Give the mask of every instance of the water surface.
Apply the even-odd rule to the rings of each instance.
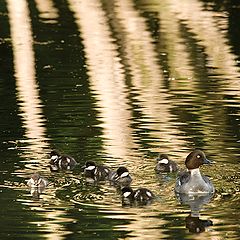
[[[240,182],[239,151],[240,135],[239,131],[240,113],[240,66],[239,29],[237,23],[240,17],[239,4],[228,1],[221,5],[218,1],[182,0],[146,1],[123,0],[119,1],[95,0],[88,1],[60,0],[5,0],[0,2],[0,19],[2,27],[0,33],[0,103],[1,115],[0,126],[1,176],[0,180],[1,230],[0,239],[205,239],[239,239],[239,192]],[[200,148],[216,163],[209,167],[202,167],[202,171],[212,179],[217,192],[210,201],[199,208],[199,219],[208,221],[212,226],[199,228],[199,234],[189,227],[190,206],[179,202],[173,191],[176,175],[156,176],[154,169],[158,153],[166,153],[183,168],[186,156],[193,148]],[[152,204],[145,206],[123,207],[118,191],[108,181],[92,185],[82,176],[81,167],[88,160],[94,160],[115,169],[122,164],[127,166],[133,178],[133,187],[145,186],[158,196]],[[57,149],[76,158],[79,164],[73,171],[52,173],[49,168],[49,151]],[[42,194],[32,195],[25,183],[33,172],[39,172],[51,182]],[[199,223],[198,218],[194,218],[195,222]]]

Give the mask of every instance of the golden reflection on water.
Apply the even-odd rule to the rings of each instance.
[[[215,13],[211,11],[204,10],[203,5],[200,1],[194,0],[185,0],[181,1],[171,0],[164,1],[174,16],[178,23],[183,22],[194,36],[199,45],[203,46],[208,62],[207,64],[212,68],[212,71],[216,79],[220,75],[221,79],[226,78],[226,80],[218,85],[219,89],[221,89],[219,96],[216,101],[223,101],[225,94],[235,95],[239,96],[239,70],[236,65],[236,57],[232,53],[230,47],[227,42],[226,32],[221,29],[223,25],[227,25],[227,18],[224,12],[219,13]],[[220,111],[215,112],[215,104],[211,107],[210,102],[202,105],[199,114],[201,116],[202,122],[209,122],[202,127],[202,133],[204,133],[206,142],[210,149],[214,149],[221,152],[224,144],[224,139],[219,135],[219,131],[224,132],[226,128],[225,122],[221,116],[225,116],[227,114]],[[197,93],[198,89],[197,85],[193,86],[192,90]],[[158,2],[154,1],[155,5],[161,9],[162,9]],[[178,39],[178,41],[183,41],[183,39]],[[171,17],[169,21],[173,22]],[[163,15],[161,10],[160,16]],[[218,21],[221,16],[222,20]],[[196,95],[198,98],[202,96]],[[211,127],[216,125],[216,128]],[[215,124],[218,123],[219,127]],[[171,89],[173,86],[171,83]],[[173,39],[178,36],[176,35]]]
[[[143,114],[142,123],[142,128],[154,130],[149,133],[150,137],[161,140],[161,151],[165,152],[170,152],[176,148],[182,149],[185,144],[185,142],[181,139],[177,137],[181,135],[178,129],[173,125],[171,119],[175,118],[171,113],[171,102],[168,98],[169,94],[164,91],[163,76],[162,70],[157,61],[156,50],[153,45],[151,36],[147,29],[145,21],[135,9],[133,3],[127,0],[116,2],[116,15],[123,29],[122,33],[126,41],[122,43],[126,49],[126,54],[128,63],[130,69],[133,87],[133,91],[137,94],[136,101],[142,106],[141,110]],[[156,148],[159,148],[160,142],[155,142]],[[138,50],[136,55],[135,50]]]
[[[149,212],[146,208],[141,209],[137,209],[137,213],[136,214],[136,209],[132,209],[128,208],[130,209],[125,209],[125,211],[128,211],[129,215],[127,215],[127,219],[131,219],[129,224],[126,225],[116,226],[116,229],[128,231],[130,232],[129,235],[132,239],[137,239],[141,240],[146,239],[162,239],[167,238],[168,235],[164,233],[164,229],[165,228],[161,227],[168,223],[167,222],[167,221],[158,217],[159,213],[160,212],[152,212],[154,211]],[[122,219],[124,219],[124,216],[121,216]]]
[[[185,219],[190,213],[190,208],[188,212],[188,210],[182,209],[183,210],[178,209],[178,213],[176,215],[176,204],[174,199],[169,199],[167,200],[163,198],[168,196],[169,192],[165,191],[164,194],[166,196],[159,195],[156,191],[157,198],[152,204],[148,206],[138,207],[121,207],[121,198],[117,199],[118,194],[114,193],[104,196],[100,204],[96,204],[99,208],[98,211],[105,214],[105,218],[116,219],[123,219],[127,220],[127,224],[122,224],[114,226],[114,230],[120,230],[128,232],[128,237],[132,239],[164,239],[168,238],[171,239],[172,234],[168,226],[170,222],[179,221],[180,223],[179,227],[179,231],[182,231],[186,228],[185,223]],[[216,239],[216,236],[220,234],[209,227],[210,231],[206,226],[205,232],[201,233],[202,238]],[[214,220],[213,221],[215,226],[215,224],[220,224],[220,221],[217,219],[212,219],[212,216],[206,212],[202,217],[200,212],[199,216],[201,220]],[[197,235],[192,237],[191,239],[200,239]],[[104,203],[112,203],[110,204],[104,206]]]
[[[227,41],[226,31],[222,31],[222,27],[227,30],[228,24],[225,11],[217,12],[206,10],[201,2],[196,0],[192,1],[187,0],[181,1],[170,0],[158,1],[147,1],[142,0],[140,6],[145,10],[156,13],[161,24],[160,33],[161,36],[160,41],[163,39],[166,47],[166,53],[168,57],[171,80],[169,82],[169,86],[172,93],[177,93],[182,91],[191,95],[191,99],[185,98],[170,104],[179,108],[183,105],[193,104],[195,98],[198,102],[201,99],[202,104],[195,113],[200,120],[198,127],[203,135],[206,142],[206,148],[211,149],[211,153],[215,154],[223,149],[225,145],[223,135],[227,134],[226,119],[222,116],[228,116],[224,109],[216,110],[216,106],[225,105],[224,96],[226,94],[234,95],[235,97],[239,96],[239,71],[236,62],[236,56],[232,53]],[[194,65],[192,55],[196,54],[193,49],[187,47],[189,43],[182,33],[180,35],[180,25],[184,25],[190,35],[191,33],[196,44],[204,48],[204,53],[206,56],[207,61],[203,67],[208,71],[208,66],[215,79],[219,78],[217,91],[211,87],[207,90],[207,85],[203,86],[208,92],[208,99],[204,94],[199,94],[199,84],[204,85],[201,81],[207,81],[204,79],[199,79],[198,70]],[[204,78],[211,78],[207,74]],[[204,62],[204,58],[198,60]],[[157,45],[162,46],[161,42]],[[225,77],[226,81],[222,81]]]
[[[21,116],[23,120],[23,125],[26,131],[25,136],[29,145],[24,151],[24,157],[27,158],[35,159],[41,162],[36,169],[36,166],[32,166],[31,161],[27,161],[28,169],[21,170],[25,173],[27,172],[32,173],[33,169],[37,170],[47,171],[46,165],[42,159],[45,157],[45,150],[48,146],[45,135],[46,134],[45,121],[42,111],[42,104],[40,99],[38,85],[36,81],[35,64],[35,59],[33,47],[33,40],[31,26],[31,21],[29,16],[29,12],[26,0],[20,0],[16,1],[12,0],[7,0],[10,21],[12,42],[13,48],[14,64],[18,102]],[[45,224],[49,234],[46,235],[48,239],[62,239],[61,235],[63,234],[62,226],[58,224],[59,216],[65,213],[62,211],[58,211],[48,212],[43,206],[41,214],[47,219],[56,219],[53,221],[41,222],[41,224]],[[28,203],[24,200],[24,204]],[[66,234],[65,230],[64,234]]]
[[[39,17],[44,19],[47,20],[48,23],[54,23],[57,21],[53,20],[59,18],[58,9],[54,7],[54,2],[51,0],[35,0],[37,9],[38,9],[39,13]]]
[[[104,138],[109,139],[104,146],[108,153],[115,158],[125,158],[134,154],[131,150],[137,147],[131,136],[134,129],[130,130],[131,107],[128,103],[123,69],[127,66],[121,64],[116,47],[110,35],[110,30],[108,26],[108,20],[105,16],[100,4],[94,1],[77,3],[76,1],[69,1],[71,8],[75,15],[76,20],[83,39],[87,56],[88,66],[91,84],[93,89],[97,94],[98,104],[100,107],[102,126],[104,130]],[[163,91],[161,70],[157,62],[154,49],[151,43],[151,37],[145,26],[144,19],[140,17],[133,7],[131,1],[121,1],[115,4],[116,19],[121,27],[121,32],[119,32],[125,40],[124,45],[126,52],[127,64],[130,68],[133,86],[134,91],[140,95],[136,99],[143,107],[143,112],[151,124],[145,124],[145,129],[150,127],[154,130],[164,129],[164,135],[159,132],[153,131],[154,137],[158,137],[166,139],[166,145],[179,146],[183,146],[183,142],[176,137],[178,130],[171,125],[169,121],[172,117],[166,100],[167,94]],[[151,97],[157,95],[157,101]],[[90,19],[96,19],[96,21],[90,21]],[[159,124],[159,120],[164,126]]]
[[[65,239],[67,235],[71,233],[71,232],[67,230],[64,224],[73,223],[75,220],[66,216],[66,210],[62,210],[66,208],[66,203],[59,200],[55,197],[51,188],[45,190],[44,194],[41,194],[40,199],[18,199],[16,200],[26,206],[28,206],[29,210],[36,214],[38,220],[29,223],[36,226],[40,236],[42,231],[47,239]],[[54,202],[54,208],[52,208]],[[72,206],[67,206],[70,207]]]
[[[131,155],[131,150],[137,147],[132,138],[132,130],[130,127],[131,114],[127,100],[127,90],[124,78],[123,67],[117,52],[117,47],[111,35],[110,29],[108,25],[107,19],[99,1],[79,1],[69,0],[70,7],[74,14],[84,44],[90,78],[91,89],[96,94],[98,109],[100,113],[99,117],[102,122],[101,127],[103,128],[104,148],[107,154],[113,158],[121,158],[123,159]]]
[[[107,218],[116,218],[129,220],[128,224],[116,225],[114,229],[128,231],[131,238],[136,239],[161,239],[168,236],[164,232],[164,225],[167,224],[167,221],[159,217],[159,211],[161,211],[161,206],[159,210],[160,204],[155,204],[150,207],[143,207],[135,208],[125,207],[121,209],[116,208],[112,207],[111,210],[112,215],[106,215]]]
[[[189,91],[193,89],[195,84],[194,79],[194,71],[193,66],[191,66],[190,58],[189,53],[187,50],[187,46],[183,37],[182,38],[182,34],[179,23],[175,16],[175,13],[171,11],[170,7],[162,1],[160,1],[154,5],[150,5],[148,9],[155,10],[158,14],[157,16],[162,24],[162,28],[160,29],[160,33],[163,37],[164,43],[160,42],[159,45],[164,44],[166,51],[169,63],[169,71],[170,83],[171,87],[181,88],[181,83],[180,79],[185,79],[184,84],[185,89]]]
[[[132,125],[133,119],[132,106],[129,99],[130,93],[134,93],[134,104],[139,106],[142,116],[137,120],[140,128],[147,130],[146,138],[153,139],[151,150],[174,153],[178,152],[178,161],[182,163],[186,156],[185,149],[188,143],[175,121],[177,116],[172,113],[172,108],[176,106],[171,97],[171,93],[165,89],[163,71],[159,63],[158,51],[154,45],[145,20],[136,9],[132,1],[128,0],[114,1],[112,8],[115,29],[119,37],[124,56],[120,52],[116,40],[112,35],[109,23],[109,17],[98,0],[84,1],[68,0],[72,12],[83,40],[87,61],[90,86],[97,100],[98,118],[102,121],[100,125],[103,130],[104,150],[110,158],[117,159],[117,164],[127,162],[130,170],[134,176],[134,187],[144,183],[156,193],[163,196],[164,203],[160,202],[154,204],[150,207],[139,209],[134,208],[124,209],[111,205],[109,211],[116,213],[109,218],[130,219],[130,223],[124,225],[116,226],[116,229],[129,230],[131,236],[137,239],[144,239],[148,236],[158,239],[167,237],[163,230],[167,221],[158,217],[162,212],[175,213],[176,204],[168,204],[174,199],[173,186],[173,181],[159,184],[153,170],[154,162],[145,160],[137,150],[141,148]],[[234,94],[239,94],[236,82],[239,75],[234,56],[226,42],[225,34],[219,29],[212,12],[204,11],[199,1],[194,0],[190,1],[186,0],[180,1],[171,0],[157,1],[149,1],[148,9],[158,12],[158,17],[163,29],[170,70],[170,89],[178,91],[187,90],[197,94],[198,88],[190,56],[179,27],[179,22],[184,22],[195,36],[200,45],[204,46],[208,60],[215,74],[220,74],[228,79],[224,84],[223,91],[234,90]],[[19,106],[29,145],[26,150],[25,157],[39,160],[44,158],[44,149],[48,148],[44,119],[35,70],[35,59],[33,47],[33,40],[28,8],[26,0],[7,0],[8,6],[13,47],[17,93]],[[63,239],[64,235],[68,233],[61,222],[72,222],[72,218],[61,218],[66,212],[62,210],[50,211],[44,207],[25,202],[25,204],[31,206],[32,210],[41,212],[49,221],[35,223],[46,225],[46,229],[51,233],[46,236],[50,239]],[[53,19],[58,18],[58,11],[54,6],[53,1],[35,0],[40,18]],[[202,122],[212,122],[208,126],[200,126],[205,133],[206,145],[219,145],[219,142],[206,136],[219,129],[211,130],[215,119],[212,113],[212,117]],[[112,201],[113,197],[111,194],[103,197],[103,205]],[[213,231],[204,235],[216,240],[219,234]],[[211,111],[210,107],[203,105],[197,114],[202,115],[204,111]],[[127,73],[130,80],[131,84],[127,85],[126,77]],[[194,239],[203,239],[203,234],[201,238],[195,235]],[[218,219],[213,219],[213,223],[218,223]],[[52,188],[49,193],[54,194]],[[33,159],[28,163],[34,163]],[[52,199],[44,199],[50,202]],[[125,215],[126,210],[129,215]]]
[[[134,145],[132,138],[126,139],[121,136],[122,132],[129,134],[133,131],[129,128],[130,112],[126,109],[132,109],[127,104],[126,86],[124,84],[123,65],[120,64],[118,55],[113,40],[110,36],[110,30],[107,26],[107,21],[99,4],[95,1],[78,3],[75,1],[69,1],[71,8],[75,15],[85,46],[87,57],[90,80],[94,91],[96,91],[101,113],[100,116],[104,124],[100,125],[104,128],[104,137],[108,139],[105,143],[105,148],[108,154],[115,158],[124,157],[131,155],[125,149],[131,150]],[[146,30],[143,19],[135,12],[132,5],[128,2],[122,0],[121,7],[115,5],[116,17],[123,26],[122,34],[126,40],[124,48],[126,48],[128,63],[130,67],[135,91],[139,91],[140,96],[137,100],[143,103],[146,116],[154,117],[154,114],[159,110],[159,106],[155,106],[154,113],[152,113],[154,105],[151,90],[157,95],[162,88],[161,84],[162,78],[158,65],[157,65],[154,51],[149,34]],[[132,231],[131,236],[140,239],[146,239],[146,235],[159,238],[163,234],[160,230],[151,226],[163,225],[165,223],[156,217],[159,213],[155,210],[153,217],[149,217],[149,211],[144,211],[140,214],[140,209],[136,215],[134,209],[127,210],[134,215],[127,215],[126,218],[134,218],[129,224],[118,226],[115,228]],[[144,163],[144,159],[137,157],[133,167],[130,163],[131,172],[136,175],[140,173],[139,179],[135,179],[135,183],[140,181],[144,185],[144,171],[139,171],[139,167]],[[124,219],[124,215],[121,215],[121,211],[124,213],[126,209],[117,209],[115,213],[116,218]],[[162,122],[166,121],[167,117],[163,114],[166,105],[163,104],[161,111]],[[109,198],[104,197],[104,202],[112,202],[112,197],[110,194]],[[160,101],[166,95],[163,91],[160,95]],[[126,122],[122,122],[122,118],[125,118]],[[112,206],[110,212],[115,211]],[[139,39],[139,34],[144,38]],[[90,20],[95,18],[95,22]],[[109,217],[114,219],[114,216]],[[122,143],[124,139],[125,144]]]
[[[229,84],[230,89],[236,89],[240,82],[232,78],[239,78],[239,74],[238,69],[236,65],[236,57],[231,52],[230,46],[227,44],[226,33],[220,29],[224,21],[220,21],[220,25],[216,20],[216,16],[213,12],[204,10],[203,5],[200,1],[196,0],[185,0],[181,1],[173,0],[165,0],[170,6],[172,10],[176,15],[177,21],[184,21],[195,35],[200,44],[205,47],[205,52],[210,65],[215,70],[213,70],[216,75],[220,74],[221,77],[225,76],[228,80],[226,86],[227,89]],[[223,18],[227,24],[227,19],[224,12],[222,12]]]
[[[39,89],[36,81],[35,64],[35,59],[33,47],[33,40],[31,26],[31,21],[26,0],[13,1],[15,0],[7,0],[9,13],[11,34],[13,49],[14,65],[16,81],[16,86],[19,109],[20,115],[23,120],[23,125],[25,129],[25,136],[29,145],[25,152],[26,156],[35,159],[39,159],[43,156],[44,150],[47,146],[45,135],[46,130],[45,126],[45,120],[42,111],[42,103],[39,97]]]
[[[158,58],[144,19],[134,7],[132,1],[127,0],[115,1],[111,9],[114,14],[114,23],[117,27],[119,39],[124,39],[121,43],[125,54],[123,58],[118,52],[117,45],[114,44],[114,40],[110,34],[109,21],[98,1],[82,2],[68,0],[74,14],[84,43],[92,89],[97,95],[98,104],[105,138],[104,147],[109,156],[127,158],[130,150],[137,146],[131,136],[134,130],[130,128],[131,108],[127,100],[128,96],[125,84],[125,73],[124,69],[128,68],[131,76],[132,91],[136,94],[135,99],[141,106],[143,119],[139,119],[142,128],[151,129],[148,137],[161,140],[161,151],[174,152],[177,148],[180,162],[186,158],[186,152],[181,152],[188,143],[181,137],[181,132],[172,120],[176,118],[170,111],[174,103],[169,99],[169,95],[164,89],[162,70],[158,62]],[[169,63],[173,80],[169,85],[176,90],[182,90],[182,83],[179,79],[186,79],[184,89],[193,92],[197,91],[197,85],[195,81],[195,74],[187,47],[180,32],[179,25],[180,20],[189,21],[176,15],[176,11],[184,11],[185,7],[191,9],[191,5],[183,4],[181,8],[173,7],[172,1],[165,1],[166,5],[161,9],[159,0],[154,7],[159,7],[159,17],[164,29],[172,29],[165,34],[167,44],[166,48],[170,58]],[[149,218],[149,213],[134,214],[135,209],[128,209],[133,212],[133,221],[120,227],[130,230],[135,238],[146,239],[146,230],[152,236],[159,238],[162,233],[157,229],[146,229],[146,224],[152,224],[153,226],[164,225],[157,217]],[[214,40],[219,37],[223,39],[220,33],[215,31],[212,35],[211,41],[205,39],[209,34],[198,35],[200,43],[206,46],[211,64],[223,74],[227,66],[218,61],[223,58],[216,49],[212,49]],[[134,167],[128,167],[138,179],[134,179],[135,183],[145,183],[148,171],[139,171],[145,163],[143,159],[137,157],[134,161]],[[229,70],[237,71],[229,51],[225,51],[228,56]],[[190,29],[197,35],[199,24],[193,25],[195,19],[191,19]],[[207,24],[202,26],[207,29],[216,29],[215,25],[211,25],[213,16],[211,16]],[[163,189],[172,195],[172,184]],[[156,184],[147,182],[157,192]],[[201,10],[195,9],[199,16],[204,15]],[[163,211],[172,208],[163,205]],[[157,206],[156,215],[162,210]],[[122,215],[118,213],[116,217],[124,218]],[[189,14],[194,10],[188,10]],[[157,149],[159,143],[155,143]]]

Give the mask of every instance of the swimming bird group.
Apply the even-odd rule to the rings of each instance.
[[[194,149],[186,158],[185,162],[186,170],[182,171],[179,171],[179,167],[177,163],[172,160],[170,160],[167,154],[159,154],[155,168],[156,174],[165,174],[178,172],[174,189],[176,194],[181,194],[189,196],[203,194],[213,194],[215,190],[213,185],[209,178],[201,174],[199,167],[204,164],[209,164],[211,163],[206,157],[205,153],[198,149]],[[134,191],[131,186],[132,180],[131,174],[125,166],[118,167],[116,171],[112,171],[109,167],[97,163],[93,161],[87,161],[82,168],[85,178],[96,182],[108,180],[111,184],[120,188],[122,203],[130,205],[134,203],[141,204],[150,204],[155,197],[155,194],[150,190],[141,186]],[[55,150],[50,153],[50,171],[71,170],[78,164],[76,160],[68,155],[62,154]],[[37,173],[34,173],[28,181],[27,184],[31,189],[42,189],[48,186],[48,181]]]

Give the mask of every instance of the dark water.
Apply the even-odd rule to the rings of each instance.
[[[1,110],[0,127],[1,175],[0,179],[1,239],[240,239],[239,225],[240,149],[240,51],[239,38],[240,5],[237,1],[211,1],[189,0],[137,1],[125,0],[118,1],[100,0],[79,1],[75,0],[1,0],[0,5],[0,106]],[[175,176],[159,177],[154,173],[155,159],[159,152],[167,153],[184,168],[184,158],[194,148],[201,148],[215,164],[208,168],[203,166],[202,171],[211,178],[216,188],[216,193],[213,199],[200,210],[200,219],[211,221],[213,225],[202,229],[203,233],[192,233],[187,227],[186,221],[190,213],[190,207],[179,203],[173,192]],[[122,207],[121,200],[115,188],[107,182],[99,184],[89,184],[81,174],[81,169],[78,165],[73,171],[53,173],[49,169],[49,151],[54,148],[73,156],[82,166],[88,160],[104,163],[114,169],[121,165],[127,165],[133,177],[133,187],[141,186],[148,187],[158,196],[152,205],[141,207]],[[32,196],[25,182],[33,172],[39,172],[49,180],[50,184],[38,198]]]

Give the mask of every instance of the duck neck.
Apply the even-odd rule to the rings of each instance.
[[[202,176],[200,172],[199,168],[195,168],[197,169],[193,169],[189,170],[191,174],[192,177],[201,177],[202,179]]]

